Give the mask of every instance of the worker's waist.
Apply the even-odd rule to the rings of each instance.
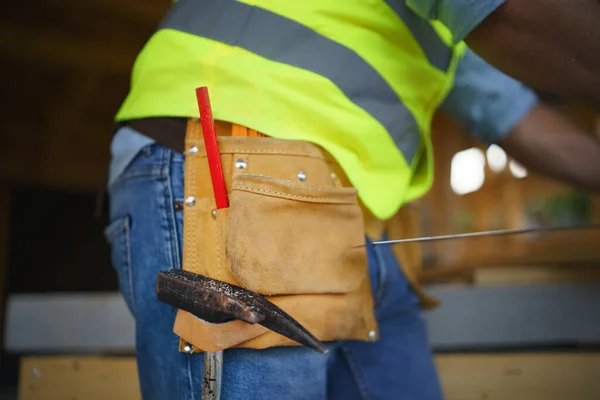
[[[148,118],[132,120],[120,124],[125,125],[130,127],[143,135],[152,139],[157,143],[180,153],[184,153],[185,149],[185,138],[188,118],[166,117],[158,117],[156,118]],[[216,120],[214,124],[217,136],[234,136],[234,124],[228,122]]]
[[[244,159],[237,163],[239,167],[245,164],[248,173],[270,175],[274,174],[286,179],[306,179],[307,183],[335,185],[345,187],[352,186],[346,174],[338,162],[320,146],[308,142],[282,139],[271,138],[259,132],[226,121],[214,120],[216,136],[224,138],[219,143],[221,153],[236,155]],[[184,118],[159,117],[133,120],[123,123],[159,144],[180,153],[186,153],[185,140],[188,119]],[[377,219],[361,202],[365,223],[366,234],[373,239],[381,238],[385,229],[385,222]],[[288,156],[305,157],[312,159],[321,159],[322,163],[291,161],[295,158]],[[234,159],[232,165],[223,165],[224,173],[231,172],[231,168],[236,168],[236,162],[241,160]],[[248,137],[258,139],[248,141]],[[194,121],[198,125],[200,129],[199,121]]]
[[[293,181],[304,179],[306,183],[318,185],[348,187],[352,186],[342,167],[330,154],[319,146],[308,142],[267,137],[263,134],[232,123],[216,120],[215,130],[219,140],[219,149],[222,156],[223,170],[226,184],[230,190],[232,176],[241,169],[250,174],[271,176]],[[189,153],[190,149],[186,149],[185,138],[189,120],[185,118],[151,118],[126,122],[130,127],[166,147],[184,154]],[[412,232],[414,226],[405,226],[404,221],[415,211],[403,207],[391,219],[384,221],[377,218],[360,202],[364,223],[365,234],[374,240],[382,238],[385,233],[390,234],[395,238],[418,235],[418,232]],[[421,291],[417,283],[419,260],[413,260],[415,265],[406,261],[403,269],[425,305],[431,306],[436,303]],[[203,176],[197,176],[198,181],[206,183],[198,186],[198,195],[209,198],[213,196],[210,174],[207,162]],[[205,156],[205,149],[200,145],[196,151],[198,156]],[[198,121],[191,120],[198,129],[202,129]],[[391,226],[396,227],[390,231]]]

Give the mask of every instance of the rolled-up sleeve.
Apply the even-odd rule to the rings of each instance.
[[[406,0],[406,5],[422,18],[432,21],[438,20],[442,23],[451,31],[455,43],[464,40],[466,36],[488,16],[501,5],[506,1],[504,0]]]
[[[483,143],[490,144],[498,143],[508,135],[517,123],[523,119],[538,102],[538,98],[533,90],[496,69],[472,52],[468,50],[458,67],[454,86],[442,105],[441,108],[463,123],[472,135]]]

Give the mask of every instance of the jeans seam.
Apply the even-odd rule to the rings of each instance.
[[[159,152],[160,162],[160,167],[161,171],[159,180],[163,185],[160,194],[159,206],[161,218],[161,226],[164,231],[164,235],[166,255],[168,262],[167,264],[169,269],[175,268],[175,256],[173,249],[173,226],[171,222],[169,204],[171,203],[170,192],[171,178],[170,180],[169,172],[170,150],[164,149]]]
[[[127,223],[125,227],[125,236],[126,244],[125,242],[126,252],[126,258],[127,286],[128,294],[130,301],[132,309],[133,314],[136,315],[135,293],[134,289],[133,280],[133,273],[131,252],[131,230],[129,217]]]
[[[346,361],[347,362],[356,382],[358,388],[361,396],[363,400],[367,400],[371,398],[369,391],[366,384],[365,385],[366,379],[362,375],[359,370],[359,369],[355,364],[352,359],[351,355],[352,351],[344,346],[341,346],[341,351]]]
[[[181,258],[179,252],[179,237],[176,216],[174,211],[175,201],[172,184],[172,179],[171,175],[173,167],[172,159],[173,157],[172,152],[170,149],[167,153],[168,162],[166,166],[166,176],[167,182],[166,188],[168,199],[168,207],[166,207],[167,216],[170,220],[171,233],[169,234],[172,236],[169,241],[171,247],[170,252],[172,255],[172,268],[181,268]]]
[[[382,255],[378,246],[374,246],[373,250],[379,267],[377,277],[378,278],[377,287],[375,295],[375,302],[380,306],[383,301],[385,294],[384,292],[387,275],[387,264],[384,259],[383,255]]]

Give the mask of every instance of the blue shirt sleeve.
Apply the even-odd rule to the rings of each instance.
[[[475,138],[486,144],[497,143],[507,136],[518,122],[527,115],[538,102],[538,98],[533,90],[496,69],[468,49],[458,67],[455,80],[455,85],[443,103],[441,108],[461,122]]]
[[[420,17],[430,21],[438,20],[446,26],[452,34],[455,43],[462,41],[465,37],[489,15],[505,2],[505,0],[405,0],[408,7],[412,9]]]

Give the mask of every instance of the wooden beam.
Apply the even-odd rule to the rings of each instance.
[[[137,26],[141,24],[153,29],[160,21],[172,3],[162,0],[130,0],[126,2],[118,0],[89,0],[85,2],[80,2],[72,0],[65,0],[55,4],[57,9],[61,9],[64,13],[69,11],[73,14],[85,19],[94,18],[98,12],[108,13],[112,15],[116,16],[125,21],[129,21]]]
[[[106,138],[106,144],[100,148],[96,146],[88,146],[86,138],[74,135],[68,140],[51,140],[54,136],[45,130],[48,139],[39,139],[31,136],[31,131],[40,128],[35,126],[29,126],[26,121],[22,127],[12,127],[21,133],[22,140],[13,143],[9,146],[0,147],[0,181],[29,185],[34,185],[59,188],[89,190],[97,190],[98,186],[104,179],[106,175],[109,152],[108,146],[110,138],[110,131],[108,126],[104,128],[91,124],[87,127],[85,133],[92,136]]]
[[[25,357],[21,363],[19,387],[19,400],[52,400],[75,399],[98,400],[136,400],[141,398],[135,359],[130,357],[116,357],[112,358],[104,357]]]
[[[483,285],[503,285],[526,284],[542,284],[567,283],[600,283],[600,268],[596,266],[589,266],[567,265],[562,267],[554,266],[539,266],[521,267],[517,266],[509,267],[492,267],[482,268],[475,271],[473,277],[473,284],[480,286]]]
[[[424,314],[429,333],[429,344],[434,350],[457,351],[468,350],[472,351],[489,349],[534,348],[560,346],[593,346],[600,343],[600,308],[593,306],[600,302],[600,284],[591,282],[579,283],[561,283],[544,284],[488,285],[484,286],[451,284],[424,286],[425,291],[441,302],[441,306]]]
[[[446,400],[562,400],[566,399],[593,400],[600,398],[600,354],[587,353],[575,354],[468,354],[436,355],[435,360]],[[19,387],[19,399],[24,400],[52,400],[75,399],[100,400],[134,400],[142,398],[138,386],[138,375],[134,358],[90,357],[27,357],[22,360]]]
[[[504,354],[442,355],[436,356],[436,364],[440,375],[446,400],[563,400],[567,399],[588,400],[600,399],[600,354],[584,353],[582,354]]]
[[[57,30],[42,29],[30,27],[11,22],[3,22],[0,26],[0,37],[13,38],[10,40],[0,40],[0,51],[6,58],[39,64],[41,69],[52,67],[73,70],[78,69],[129,74],[134,61],[143,44],[142,40],[112,40],[108,37],[103,39],[93,38],[78,38]]]

